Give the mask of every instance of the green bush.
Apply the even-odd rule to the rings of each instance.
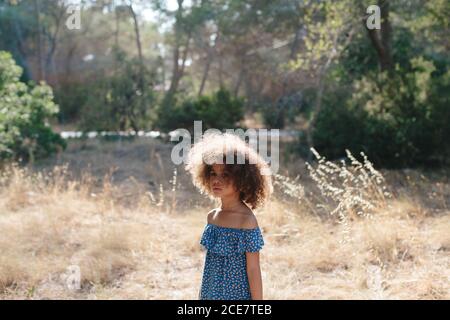
[[[262,114],[264,123],[268,129],[283,129],[287,125],[292,125],[296,126],[297,117],[301,114],[305,115],[309,114],[314,103],[315,94],[315,90],[311,88],[302,88],[301,90],[282,96],[274,103],[272,102],[268,102],[261,105],[258,109]]]
[[[59,106],[58,119],[60,123],[76,122],[80,117],[82,111],[82,107],[86,104],[89,97],[92,92],[92,84],[88,82],[81,82],[79,83],[66,83],[61,85],[54,89],[55,101]]]
[[[22,74],[22,69],[18,67],[10,54],[6,52],[0,52],[0,160],[9,159],[21,159],[25,161],[46,156],[56,151],[59,148],[65,148],[65,141],[57,134],[53,132],[47,123],[48,118],[56,115],[58,111],[58,107],[53,101],[53,94],[51,88],[45,84],[37,85],[27,85],[19,80]]]
[[[117,50],[115,53],[116,64],[117,68],[110,74],[101,74],[91,80],[89,88],[86,92],[87,96],[81,108],[79,126],[81,130],[87,131],[91,130],[95,131],[112,130],[141,130],[151,128],[153,107],[156,103],[155,95],[152,86],[152,82],[154,75],[136,60],[127,58],[124,52]]]
[[[264,123],[269,129],[274,128],[280,129],[285,127],[285,123],[286,117],[285,115],[286,111],[284,107],[277,104],[275,105],[269,103],[264,105],[259,108],[263,116],[263,119]]]
[[[158,125],[164,130],[172,130],[180,128],[184,128],[189,130],[193,129],[194,120],[202,120],[203,129],[214,128],[221,129],[234,128],[237,122],[243,118],[243,103],[242,99],[232,97],[230,92],[222,88],[210,96],[202,96],[195,99],[188,99],[179,104],[177,104],[173,107],[161,107],[159,111]]]
[[[435,65],[431,62],[420,57],[410,60],[409,68],[398,68],[390,74],[373,72],[353,83],[353,94],[334,91],[328,94],[324,99],[323,108],[317,119],[314,135],[315,146],[319,152],[330,158],[344,157],[344,150],[349,149],[356,153],[363,151],[378,165],[389,167],[400,167],[441,162],[450,154],[449,138],[449,127],[450,113],[448,93],[450,89],[450,71],[435,73]]]

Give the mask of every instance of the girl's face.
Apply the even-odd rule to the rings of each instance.
[[[210,187],[215,197],[222,197],[233,196],[238,191],[234,187],[230,174],[225,170],[225,164],[213,164],[211,169],[210,176]]]

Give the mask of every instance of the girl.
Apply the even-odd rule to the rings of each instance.
[[[262,205],[272,191],[272,184],[267,165],[262,158],[239,137],[228,133],[207,135],[202,140],[194,145],[190,151],[186,168],[192,176],[193,182],[201,191],[216,199],[220,199],[220,206],[210,211],[207,216],[207,222],[200,242],[207,250],[199,296],[200,300],[263,300],[263,291],[259,255],[264,242],[257,220],[252,210]]]

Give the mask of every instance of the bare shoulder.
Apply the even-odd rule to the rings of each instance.
[[[219,209],[215,208],[208,212],[207,217],[207,223],[213,223],[213,221],[218,210]]]
[[[257,227],[258,227],[258,222],[256,217],[254,213],[250,210],[250,212],[244,216],[244,217],[242,221],[242,228],[249,229],[253,229]]]

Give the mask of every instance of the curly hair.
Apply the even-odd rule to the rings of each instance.
[[[228,133],[214,133],[204,135],[202,139],[193,145],[188,155],[186,170],[191,174],[193,183],[198,188],[202,194],[207,194],[209,197],[214,198],[210,185],[210,176],[213,164],[225,164],[224,170],[230,174],[231,181],[239,192],[240,199],[249,205],[253,209],[257,208],[263,205],[273,191],[270,169],[267,164],[261,156],[243,140],[236,135]]]

